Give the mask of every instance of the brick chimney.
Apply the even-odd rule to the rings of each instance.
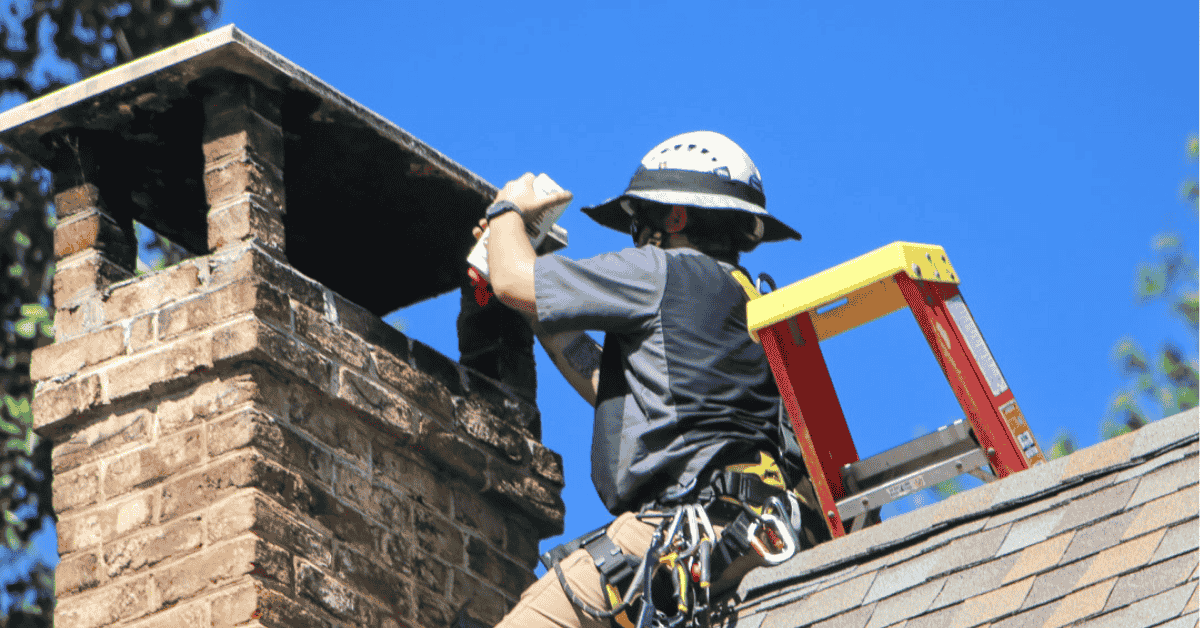
[[[0,115],[0,139],[52,169],[56,191],[56,340],[32,356],[37,432],[53,441],[54,507],[59,519],[58,625],[74,627],[204,625],[433,627],[449,625],[459,613],[495,623],[532,580],[538,540],[562,532],[562,459],[540,444],[540,417],[532,401],[532,347],[459,322],[498,374],[522,385],[521,391],[456,362],[381,322],[380,314],[461,286],[470,228],[496,191],[486,182],[230,26],[132,63]],[[162,271],[134,275],[133,219],[180,243],[196,256]]]

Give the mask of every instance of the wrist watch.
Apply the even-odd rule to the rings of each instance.
[[[489,223],[498,216],[511,211],[521,212],[518,207],[514,202],[503,200],[491,204],[487,209],[485,214],[486,218]]]

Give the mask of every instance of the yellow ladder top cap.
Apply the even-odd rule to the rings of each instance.
[[[897,273],[903,271],[913,280],[957,284],[960,280],[943,248],[937,245],[903,242],[894,242],[748,302],[747,308],[748,326],[752,332],[833,302],[871,283],[888,280]]]

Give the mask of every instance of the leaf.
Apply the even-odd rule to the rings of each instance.
[[[7,547],[12,551],[16,551],[20,546],[20,541],[18,536],[16,530],[11,527],[6,527],[5,532],[5,539]]]
[[[29,318],[45,318],[49,317],[49,313],[43,305],[36,303],[30,303],[26,304],[22,304],[20,308],[21,316]]]

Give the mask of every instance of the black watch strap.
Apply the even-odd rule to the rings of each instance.
[[[503,200],[491,204],[487,209],[485,215],[488,222],[489,222],[499,216],[510,211],[516,211],[520,214],[518,206],[511,201]]]

